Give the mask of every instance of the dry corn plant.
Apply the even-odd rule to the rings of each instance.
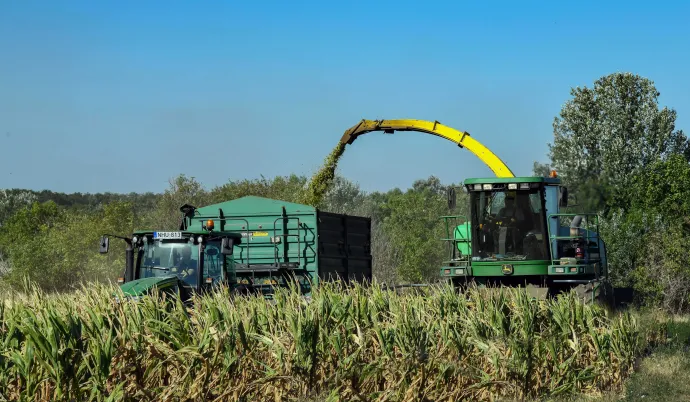
[[[179,300],[148,297],[137,301],[115,302],[112,288],[98,284],[68,295],[48,296],[36,290],[12,296],[0,309],[0,399],[46,401],[71,400],[140,400],[247,401],[304,400],[328,394],[330,400],[402,401],[435,400],[491,400],[504,397],[515,399],[576,392],[593,394],[620,385],[633,368],[633,364],[660,332],[644,330],[630,313],[614,315],[598,307],[581,303],[571,294],[552,300],[532,300],[524,290],[510,289],[487,296],[474,288],[462,293],[441,285],[423,292],[399,294],[379,287],[330,283],[318,288],[309,300],[289,290],[278,289],[272,304],[259,297],[233,298],[227,288],[195,299],[194,308],[185,307]]]

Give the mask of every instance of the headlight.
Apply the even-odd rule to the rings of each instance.
[[[508,185],[508,189],[511,190],[516,190],[517,188],[517,183],[509,183]]]
[[[484,189],[482,190],[492,190],[492,184],[483,184],[482,188]]]

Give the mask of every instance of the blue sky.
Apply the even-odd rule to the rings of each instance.
[[[25,188],[72,192],[163,192],[171,178],[181,173],[198,178],[207,188],[232,180],[293,173],[312,175],[346,129],[364,118],[410,118],[434,120],[470,133],[500,156],[516,174],[530,174],[533,161],[545,159],[553,121],[573,86],[590,86],[598,77],[617,71],[630,71],[654,80],[661,94],[661,104],[678,110],[677,127],[690,132],[690,80],[687,67],[690,56],[689,6],[683,2],[477,2],[456,1],[434,2],[322,2],[58,1],[0,0],[0,188]],[[371,191],[407,187],[416,179],[435,175],[445,182],[460,182],[466,177],[493,175],[477,158],[443,139],[417,133],[369,134],[347,147],[338,172]]]

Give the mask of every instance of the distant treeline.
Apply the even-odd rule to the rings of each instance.
[[[113,193],[108,192],[102,193],[66,193],[47,190],[36,191],[28,189],[6,189],[4,197],[14,197],[24,194],[30,195],[34,200],[40,203],[51,201],[62,207],[70,207],[99,208],[106,204],[117,201],[124,202],[131,202],[143,210],[153,207],[161,195],[152,192],[142,193],[131,192],[127,194]]]
[[[180,219],[179,207],[186,203],[199,206],[235,199],[248,195],[254,195],[294,202],[304,199],[308,177],[293,175],[281,177],[234,181],[207,190],[194,179],[181,175],[171,181],[168,189],[161,194],[70,194],[16,190],[0,191],[0,254],[5,257],[4,268],[0,273],[5,284],[19,286],[26,275],[46,289],[62,290],[71,288],[86,280],[113,280],[124,268],[123,253],[114,252],[105,257],[97,253],[98,237],[104,233],[127,235],[140,228],[176,229]],[[414,282],[433,280],[437,277],[444,251],[440,239],[445,237],[440,216],[455,212],[447,210],[446,187],[435,177],[417,181],[407,190],[395,189],[385,192],[364,193],[356,184],[337,176],[318,206],[326,211],[372,217],[374,273],[380,280]],[[457,207],[460,211],[464,204],[462,195]]]

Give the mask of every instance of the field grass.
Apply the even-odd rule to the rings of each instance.
[[[623,401],[638,401],[642,400],[651,402],[662,401],[690,401],[690,317],[658,317],[659,313],[645,312],[641,314],[650,317],[657,317],[654,321],[659,322],[668,320],[668,341],[654,350],[651,354],[640,361],[635,373],[625,382],[623,391],[618,396]]]
[[[233,299],[223,291],[198,299],[194,309],[187,309],[175,299],[162,304],[150,299],[116,304],[110,296],[114,289],[101,285],[68,295],[50,297],[37,292],[11,296],[0,309],[0,399],[19,400],[375,400],[385,401],[466,400],[504,400],[600,396],[603,392],[619,392],[641,355],[666,338],[665,327],[656,323],[642,323],[634,313],[610,313],[600,308],[580,303],[575,297],[565,296],[553,301],[533,300],[524,291],[513,289],[489,296],[472,289],[461,295],[448,288],[435,288],[403,295],[374,288],[339,289],[334,285],[320,288],[309,301],[285,290],[278,293],[273,304],[259,298]],[[680,359],[677,368],[688,363]],[[630,392],[649,392],[641,388]]]

